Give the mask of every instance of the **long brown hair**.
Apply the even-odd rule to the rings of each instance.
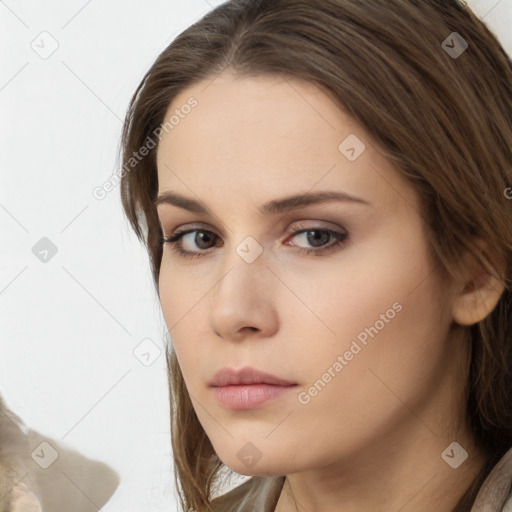
[[[506,287],[495,309],[482,321],[465,329],[470,365],[468,386],[467,421],[479,446],[488,454],[488,463],[458,505],[457,510],[467,510],[490,467],[512,444],[512,298],[510,286],[512,263],[512,143],[512,62],[494,35],[463,2],[451,0],[230,0],[213,10],[178,36],[160,55],[144,77],[129,104],[122,137],[122,172],[121,191],[123,208],[138,237],[147,245],[157,291],[162,249],[162,235],[154,203],[158,187],[155,146],[141,160],[127,167],[135,153],[157,134],[169,106],[178,93],[227,69],[241,75],[278,74],[309,80],[328,92],[341,108],[367,129],[375,144],[418,191],[422,199],[422,213],[433,258],[443,272],[456,278],[464,274],[459,262],[467,250]],[[212,511],[212,494],[221,490],[223,465],[196,416],[173,349],[167,348],[173,453],[176,483],[183,510]],[[222,510],[263,510],[263,488],[269,493],[271,478],[254,477],[224,502]],[[485,240],[493,255],[477,250],[476,240]],[[494,269],[496,260],[503,261],[506,269],[501,274]],[[284,482],[280,477],[274,480],[278,488]]]

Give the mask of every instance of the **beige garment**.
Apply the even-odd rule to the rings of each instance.
[[[97,512],[112,496],[119,484],[118,474],[102,462],[89,459],[59,441],[43,436],[37,432],[26,427],[20,418],[8,409],[0,393],[0,512]]]
[[[494,467],[482,485],[471,511],[472,512],[512,512],[512,447]]]

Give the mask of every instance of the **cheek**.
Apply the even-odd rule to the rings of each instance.
[[[350,421],[364,425],[368,422],[383,422],[401,407],[401,399],[412,407],[422,401],[429,389],[435,389],[435,380],[442,372],[444,356],[444,344],[449,328],[448,318],[443,314],[442,298],[435,276],[431,274],[427,261],[415,260],[391,262],[387,273],[382,266],[351,278],[351,292],[343,291],[343,281],[338,282],[338,292],[331,291],[331,298],[337,309],[326,303],[323,320],[337,332],[335,337],[320,343],[321,350],[314,353],[306,348],[293,364],[300,368],[300,364],[309,367],[307,384],[312,387],[319,380],[317,396],[311,400],[310,417],[337,418],[347,424],[346,410],[354,412]],[[336,377],[325,374],[330,370]],[[333,410],[332,403],[340,405]],[[365,260],[359,260],[362,266]]]
[[[357,448],[359,440],[381,437],[408,414],[408,410],[420,410],[440,380],[444,365],[444,326],[440,324],[440,315],[431,289],[425,284],[409,295],[392,293],[388,298],[375,299],[360,307],[357,317],[349,318],[334,325],[339,335],[336,341],[318,343],[316,351],[303,345],[300,355],[296,355],[293,366],[308,368],[302,387],[303,395],[298,400],[302,407],[298,409],[295,419],[305,425],[305,431],[317,425],[324,425],[325,433],[338,439],[341,445]],[[318,451],[323,447],[320,441]]]
[[[198,365],[202,359],[201,356],[202,352],[199,348],[196,341],[198,337],[196,331],[198,325],[196,316],[201,307],[201,300],[208,288],[203,289],[175,265],[166,264],[163,257],[159,280],[159,292],[162,311],[167,328],[171,337],[172,343],[185,379],[188,373],[187,369]]]

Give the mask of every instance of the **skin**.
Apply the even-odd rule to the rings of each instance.
[[[170,104],[167,118],[193,95],[199,104],[161,139],[157,155],[159,194],[171,190],[203,202],[215,213],[211,217],[165,203],[157,207],[165,237],[178,228],[193,228],[214,233],[200,246],[194,234],[181,238],[185,249],[208,255],[190,260],[177,254],[168,243],[164,247],[159,284],[162,309],[195,411],[222,462],[243,475],[288,475],[275,511],[411,512],[452,509],[485,461],[464,424],[464,384],[467,380],[466,345],[456,322],[470,325],[489,314],[502,292],[496,282],[490,287],[484,278],[478,291],[440,275],[429,258],[417,193],[381,153],[361,125],[338,108],[328,95],[309,82],[273,76],[239,77],[228,72],[186,89]],[[250,411],[235,411],[222,408],[206,383],[224,366],[236,368],[251,366],[299,384],[295,391]],[[323,190],[342,191],[367,201],[371,205],[336,202],[312,205],[286,213],[266,217],[257,210],[264,202],[293,194]],[[299,403],[298,394],[307,392],[349,348],[357,335],[374,324],[397,302],[403,308],[349,361],[307,404]],[[299,249],[319,249],[311,237],[290,232],[298,224],[311,230],[329,229],[349,234],[345,243],[320,255],[299,253]],[[349,161],[337,147],[349,134],[355,134],[367,147],[355,161]],[[470,455],[456,470],[441,458],[442,452],[456,440]],[[257,240],[264,252],[250,264],[240,257],[236,248],[248,235]],[[262,455],[256,464],[249,468],[236,453],[250,441]],[[327,237],[322,245],[330,246],[337,240]]]

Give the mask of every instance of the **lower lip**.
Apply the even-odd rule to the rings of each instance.
[[[236,410],[246,410],[255,408],[271,400],[275,399],[284,395],[297,386],[296,385],[284,386],[265,384],[253,384],[251,385],[231,385],[218,387],[214,387],[213,390],[219,403],[226,408]]]

